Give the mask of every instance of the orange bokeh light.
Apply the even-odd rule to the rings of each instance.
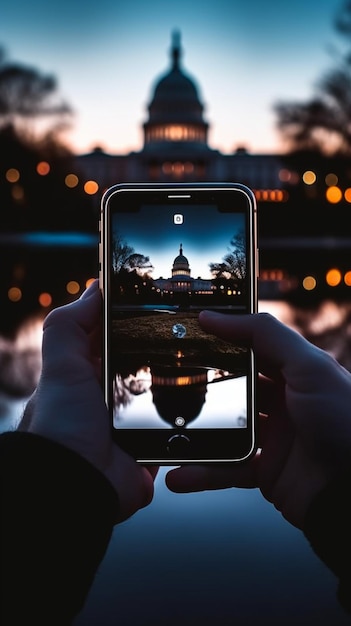
[[[9,168],[6,172],[5,176],[7,181],[11,183],[15,183],[19,181],[20,175],[19,171],[15,168]]]
[[[40,304],[43,308],[45,308],[49,307],[52,303],[52,297],[49,293],[45,292],[44,292],[40,294],[38,299]]]
[[[303,280],[302,284],[304,289],[307,291],[311,291],[315,289],[317,285],[317,281],[316,281],[315,277],[311,276],[306,276]]]
[[[311,171],[312,170],[309,170],[305,171],[302,177],[303,178],[303,182],[307,185],[311,185],[315,183],[317,178],[315,172]]]
[[[84,191],[89,195],[93,195],[98,192],[99,186],[96,181],[90,180],[84,184]]]
[[[11,302],[18,302],[21,300],[22,296],[22,292],[20,288],[16,287],[11,287],[8,291],[8,297]]]
[[[330,186],[326,191],[326,197],[328,201],[329,202],[335,204],[339,202],[342,198],[342,192],[340,188],[336,186]]]
[[[42,161],[38,163],[36,169],[38,174],[42,176],[46,176],[50,171],[50,167],[49,163],[45,161]]]
[[[74,174],[67,174],[65,178],[65,185],[70,188],[73,188],[77,186],[79,181],[78,177]]]
[[[326,275],[326,281],[329,286],[334,287],[340,284],[342,277],[341,272],[337,269],[333,268],[328,271]]]
[[[95,280],[95,278],[89,278],[86,282],[86,288],[88,288]]]
[[[67,283],[66,288],[67,292],[72,295],[76,295],[80,290],[80,286],[78,282],[73,280]]]

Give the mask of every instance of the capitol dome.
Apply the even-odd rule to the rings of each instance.
[[[172,277],[177,276],[177,277],[181,276],[185,276],[190,277],[190,273],[191,273],[188,260],[183,254],[182,244],[180,244],[179,254],[174,260],[172,270]]]
[[[145,144],[165,142],[185,142],[206,143],[208,126],[203,117],[204,106],[200,100],[196,83],[182,70],[180,60],[181,55],[180,34],[175,32],[172,39],[171,58],[171,69],[162,76],[156,83],[150,103],[148,107],[149,119],[144,125],[145,139]]]

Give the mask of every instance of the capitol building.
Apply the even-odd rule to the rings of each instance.
[[[146,120],[143,124],[143,146],[140,151],[122,155],[106,153],[100,147],[87,154],[75,155],[75,161],[77,166],[87,179],[96,181],[101,190],[119,182],[207,182],[240,181],[255,190],[257,199],[282,201],[284,190],[278,174],[284,166],[279,155],[252,154],[241,148],[230,154],[223,154],[208,144],[209,125],[204,116],[204,107],[199,95],[199,89],[195,80],[182,68],[182,52],[179,32],[174,32],[172,38],[169,70],[155,81],[147,108]]]
[[[239,182],[251,188],[257,201],[260,257],[260,297],[268,299],[280,298],[300,291],[306,296],[305,279],[312,278],[310,294],[324,293],[326,272],[335,267],[340,268],[340,276],[347,275],[350,243],[345,234],[345,225],[349,220],[351,192],[348,158],[306,154],[299,163],[294,155],[252,153],[241,147],[226,155],[211,147],[208,141],[210,125],[204,113],[204,107],[197,82],[183,67],[180,33],[173,32],[168,70],[153,80],[147,103],[143,125],[143,144],[141,149],[127,154],[110,154],[98,148],[89,153],[74,156],[75,165],[82,178],[92,182],[100,192],[117,183]],[[196,279],[181,268],[181,274],[177,282],[177,273],[159,280],[160,293],[166,294],[177,283],[179,291],[196,288]],[[181,248],[179,256],[184,257]],[[340,285],[346,285],[342,279]]]
[[[155,287],[164,293],[184,293],[202,295],[212,295],[215,288],[211,279],[202,279],[201,277],[195,278],[191,276],[191,271],[188,259],[185,255],[184,257],[182,244],[180,244],[179,254],[175,257],[171,272],[171,278],[161,278],[154,280]]]

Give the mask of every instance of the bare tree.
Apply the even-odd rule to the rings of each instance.
[[[209,265],[211,273],[217,278],[221,278],[243,280],[246,275],[246,254],[245,237],[243,232],[239,232],[231,239],[230,244],[232,248],[223,258],[222,262],[210,263]]]
[[[346,39],[347,51],[343,53],[334,50],[334,55],[336,62],[336,67],[326,72],[317,83],[314,95],[306,102],[278,102],[274,108],[277,115],[277,125],[291,150],[302,150],[319,151],[325,154],[349,154],[351,150],[351,1],[347,0],[343,5],[334,22],[336,31]]]
[[[128,272],[135,271],[139,274],[143,274],[145,271],[153,268],[148,256],[145,256],[139,253],[135,253],[134,248],[124,241],[122,237],[119,234],[115,233],[113,238],[112,249],[112,260],[114,272],[117,274],[124,270]]]
[[[52,75],[44,75],[37,69],[17,63],[7,61],[4,50],[0,48],[0,129],[11,125],[20,135],[32,135],[36,133],[38,128],[38,120],[42,129],[41,134],[52,133],[66,127],[72,114],[71,108],[58,95],[56,78]]]
[[[134,253],[134,249],[126,243],[124,241],[118,234],[115,234],[113,238],[112,249],[112,260],[114,272],[118,273],[124,268],[128,265],[128,259],[130,255]]]

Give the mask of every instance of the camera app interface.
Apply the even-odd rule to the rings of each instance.
[[[230,314],[248,311],[250,294],[248,271],[247,218],[245,212],[221,212],[216,205],[184,206],[143,205],[131,212],[120,210],[111,214],[111,263],[110,273],[111,295],[110,361],[113,419],[115,428],[142,429],[173,429],[180,432],[192,428],[247,428],[248,375],[249,355],[248,351],[203,332],[198,323],[199,312],[204,309],[211,309]]]

